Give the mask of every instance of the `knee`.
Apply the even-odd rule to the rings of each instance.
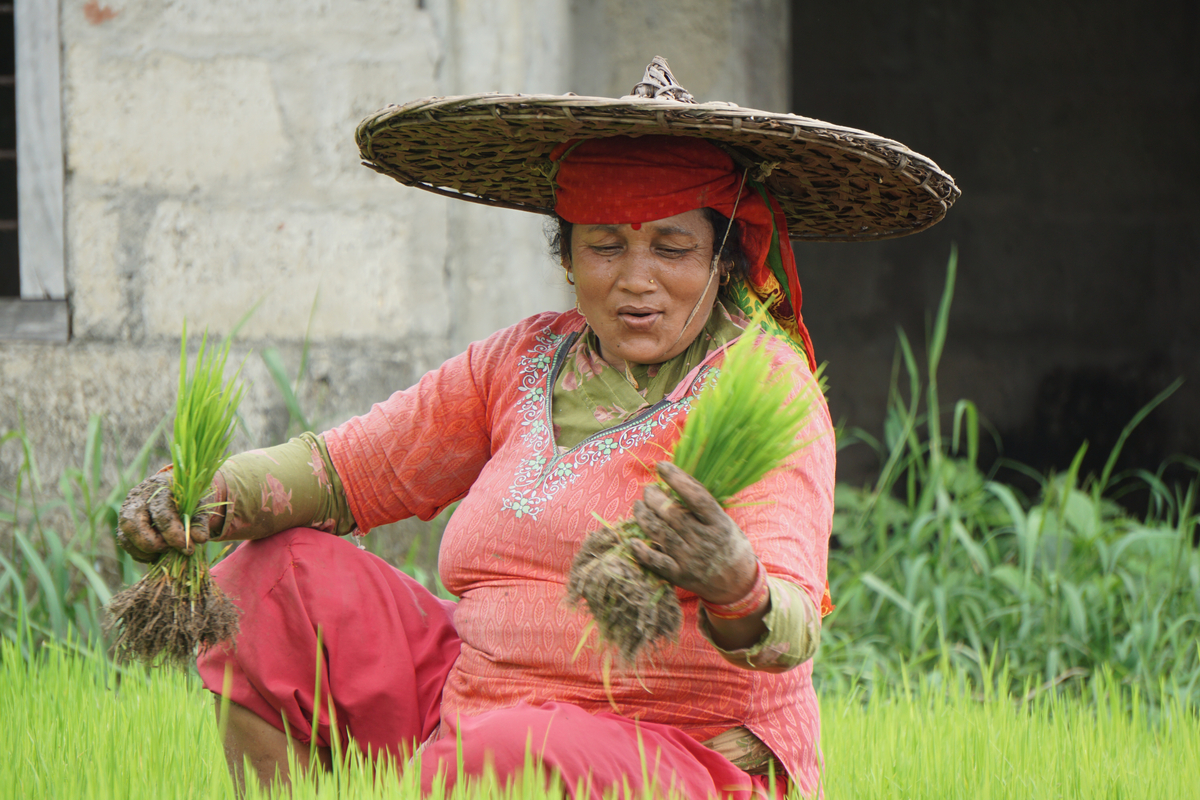
[[[263,539],[245,542],[213,567],[212,574],[215,581],[240,610],[241,634],[238,642],[252,645],[265,633],[270,639],[276,627],[286,630],[306,619],[305,609],[309,606],[314,581],[311,576],[320,576],[327,565],[339,560],[337,550],[341,545],[357,552],[356,548],[327,533],[303,528],[293,528]]]

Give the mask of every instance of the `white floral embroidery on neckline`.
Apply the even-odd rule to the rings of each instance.
[[[645,443],[691,404],[694,390],[678,400],[668,402],[656,412],[644,418],[614,426],[609,436],[605,432],[589,437],[574,447],[563,450],[554,444],[549,405],[553,389],[549,384],[553,356],[568,334],[557,334],[546,328],[536,335],[534,347],[518,360],[518,390],[524,396],[517,410],[524,430],[520,441],[532,454],[521,461],[502,507],[519,519],[528,516],[535,521],[560,491],[575,482],[582,469],[604,465],[614,456]],[[694,387],[704,383],[707,376],[702,371],[693,382]]]

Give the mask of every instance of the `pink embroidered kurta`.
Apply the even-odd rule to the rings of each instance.
[[[571,561],[598,514],[609,521],[629,517],[658,460],[666,458],[693,398],[722,356],[713,354],[660,403],[626,422],[563,450],[553,443],[550,402],[555,368],[584,321],[576,312],[538,314],[471,347],[410,387],[325,435],[330,457],[342,480],[351,511],[362,531],[411,515],[429,519],[451,502],[463,499],[444,532],[438,564],[443,584],[460,599],[453,618],[463,646],[443,688],[443,721],[527,702],[534,705],[557,700],[595,712],[612,710],[602,675],[602,656],[593,639],[575,654],[590,618],[566,606],[564,585]],[[773,750],[798,786],[808,792],[817,787],[819,719],[809,662],[778,675],[740,668],[726,661],[697,630],[698,598],[680,591],[685,618],[679,639],[640,661],[636,674],[612,670],[609,687],[620,715],[675,726],[701,742],[738,725],[747,727]],[[801,586],[817,609],[823,596],[833,507],[834,443],[828,412],[820,400],[802,437],[813,441],[786,465],[737,497],[728,512],[748,536],[770,575]],[[794,381],[796,393],[818,391],[807,364],[782,342],[769,343],[779,369]]]

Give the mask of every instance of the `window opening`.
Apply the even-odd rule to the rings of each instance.
[[[14,7],[13,3],[0,3],[0,297],[20,297],[20,276],[18,242],[17,170],[16,127]]]

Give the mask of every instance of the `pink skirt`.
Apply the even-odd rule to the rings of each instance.
[[[608,712],[593,714],[571,704],[569,698],[535,707],[523,704],[457,720],[441,720],[441,690],[459,652],[460,641],[453,623],[454,603],[437,599],[421,585],[381,559],[325,532],[294,528],[261,541],[244,543],[213,569],[216,580],[243,612],[237,644],[210,649],[197,660],[205,688],[246,708],[301,742],[329,746],[336,735],[342,744],[351,741],[370,755],[388,754],[402,765],[421,747],[422,785],[427,792],[440,771],[448,788],[456,782],[460,763],[464,776],[477,776],[490,766],[502,780],[516,776],[525,767],[528,750],[550,772],[557,773],[573,795],[599,797],[608,789],[624,787],[638,797],[647,788],[691,798],[784,798],[788,781],[781,775],[773,788],[764,776],[750,776],[719,755],[672,726],[640,722]]]

